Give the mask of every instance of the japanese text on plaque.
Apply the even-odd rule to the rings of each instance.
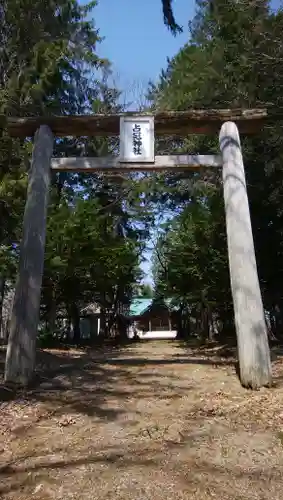
[[[142,155],[142,143],[141,130],[141,126],[137,124],[135,124],[133,128],[133,153],[136,155]]]

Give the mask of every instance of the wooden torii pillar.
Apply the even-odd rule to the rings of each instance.
[[[239,354],[241,383],[246,387],[257,388],[271,383],[271,366],[266,327],[257,271],[241,147],[237,125],[243,133],[254,133],[261,129],[267,114],[266,110],[241,110],[192,110],[184,112],[171,112],[157,113],[154,118],[155,129],[157,134],[185,135],[189,133],[214,134],[221,128],[220,137],[220,148],[222,155],[180,155],[158,156],[148,163],[132,163],[122,162],[117,158],[51,158],[53,147],[53,134],[61,136],[107,135],[111,136],[119,134],[119,124],[121,116],[132,117],[134,123],[140,117],[140,113],[126,113],[122,115],[94,116],[68,116],[41,118],[8,118],[5,125],[12,136],[23,137],[35,135],[34,146],[23,225],[23,233],[20,254],[20,264],[12,312],[11,325],[6,358],[5,381],[26,386],[31,381],[35,365],[36,341],[39,318],[40,297],[43,272],[47,205],[51,169],[58,171],[141,171],[198,169],[202,167],[223,167],[223,179],[227,232],[229,262]],[[142,120],[146,120],[148,114],[144,112]]]
[[[239,358],[240,378],[242,385],[253,389],[271,385],[271,366],[266,323],[259,282],[257,268],[249,206],[244,167],[239,134],[236,124],[232,122],[227,122],[222,125],[219,138],[223,161],[223,183],[228,251],[230,275]]]
[[[47,209],[51,169],[50,168],[51,158],[53,151],[53,134],[48,126],[41,125],[35,135],[31,165],[23,223],[23,230],[20,253],[19,271],[15,288],[6,358],[5,373],[5,381],[26,386],[32,378],[35,366],[36,342],[38,328],[41,290],[44,260]]]

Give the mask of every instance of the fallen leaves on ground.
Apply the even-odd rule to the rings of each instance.
[[[283,471],[283,357],[282,352],[273,350],[274,387],[255,392],[247,391],[241,387],[235,372],[234,350],[217,346],[190,348],[171,342],[158,341],[141,343],[120,349],[90,350],[47,350],[39,352],[37,369],[38,381],[33,389],[15,394],[2,392],[0,431],[0,496],[5,500],[61,500],[74,499],[78,500],[177,499],[208,500],[218,497],[222,500],[276,500],[281,498]]]

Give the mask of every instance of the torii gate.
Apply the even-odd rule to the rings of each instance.
[[[21,118],[7,118],[5,126],[12,137],[35,137],[23,224],[23,233],[20,251],[20,263],[12,312],[6,362],[5,382],[26,385],[31,380],[34,370],[44,256],[47,204],[51,170],[60,171],[141,171],[198,169],[202,167],[222,167],[230,274],[240,365],[240,376],[242,384],[247,387],[255,388],[271,384],[271,367],[264,311],[258,278],[244,168],[238,129],[244,134],[257,133],[268,117],[266,109],[246,110],[231,110],[192,110],[181,112],[165,112],[154,114],[127,113],[114,115],[61,116]],[[52,158],[54,136],[90,136],[99,135],[112,136],[120,134],[120,157],[88,158]],[[220,155],[180,155],[154,156],[154,129],[157,134],[175,135],[200,134],[213,134],[219,131]]]

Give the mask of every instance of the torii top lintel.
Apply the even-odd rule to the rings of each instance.
[[[218,133],[223,122],[232,121],[236,123],[240,133],[247,134],[254,134],[260,131],[263,127],[270,115],[267,109],[262,108],[250,109],[241,109],[191,109],[184,111],[165,111],[153,113],[130,112],[118,114],[111,114],[107,115],[99,114],[94,115],[56,116],[10,117],[0,116],[0,128],[6,128],[9,134],[13,137],[32,137],[40,125],[47,124],[56,136],[112,136],[119,135],[120,116],[126,116],[136,117],[145,116],[154,116],[155,135],[168,135],[185,136],[189,134],[213,134]]]

